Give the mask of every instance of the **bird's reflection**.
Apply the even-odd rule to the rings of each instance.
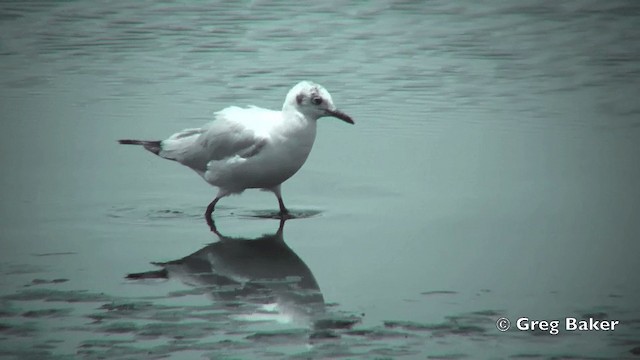
[[[218,301],[239,301],[250,304],[259,305],[266,309],[267,313],[274,313],[296,322],[307,322],[324,311],[324,300],[314,276],[308,267],[284,241],[283,232],[286,219],[281,219],[277,231],[273,234],[263,235],[257,238],[244,238],[223,236],[212,223],[212,230],[218,236],[219,240],[183,258],[167,262],[153,264],[163,267],[160,270],[129,274],[127,279],[176,278],[189,285],[197,287],[207,287],[213,298]]]

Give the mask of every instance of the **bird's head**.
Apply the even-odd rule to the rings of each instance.
[[[355,124],[351,117],[340,111],[336,108],[328,91],[320,85],[309,81],[302,81],[293,87],[288,93],[283,107],[283,111],[289,108],[293,108],[301,113],[306,117],[315,119],[328,116],[335,117],[351,124]]]

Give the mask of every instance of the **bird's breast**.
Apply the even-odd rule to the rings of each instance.
[[[205,178],[210,184],[237,191],[241,191],[248,188],[269,188],[277,186],[291,177],[302,167],[309,155],[315,139],[315,127],[306,128],[302,127],[274,133],[267,141],[265,145],[254,156],[242,157],[238,156],[211,163]]]
[[[274,179],[279,184],[286,180],[297,172],[305,162],[309,155],[314,143],[315,137],[315,131],[301,132],[291,135],[273,138],[271,143],[265,147],[264,152],[255,157],[256,165],[261,167],[264,177]]]

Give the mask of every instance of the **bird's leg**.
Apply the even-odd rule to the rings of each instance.
[[[287,208],[285,206],[281,196],[277,196],[278,201],[279,205],[280,213],[281,217],[287,217],[289,216],[289,212]]]
[[[281,217],[278,229],[276,233],[277,237],[278,237],[281,239],[282,239],[283,229],[286,221],[289,218]]]
[[[215,206],[220,199],[222,197],[218,196],[207,206],[207,208],[205,212],[205,219],[208,225],[212,232],[217,232],[212,216]]]
[[[224,237],[223,235],[219,233],[215,224],[213,217],[207,218],[208,221],[207,222],[210,229],[212,233],[213,233],[217,236],[222,240]]]
[[[281,218],[291,218],[290,214],[288,210],[285,206],[282,198],[280,185],[270,189],[269,190],[273,192],[277,198],[279,206],[280,214],[279,214]]]

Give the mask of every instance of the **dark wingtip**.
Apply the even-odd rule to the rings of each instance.
[[[168,277],[168,273],[166,269],[161,269],[163,270],[145,272],[143,273],[131,273],[126,275],[125,278],[130,280],[149,279],[167,279]]]
[[[126,139],[117,140],[119,144],[132,145],[139,145],[144,146],[145,149],[157,155],[158,155],[161,150],[161,141],[152,141],[138,140]]]

